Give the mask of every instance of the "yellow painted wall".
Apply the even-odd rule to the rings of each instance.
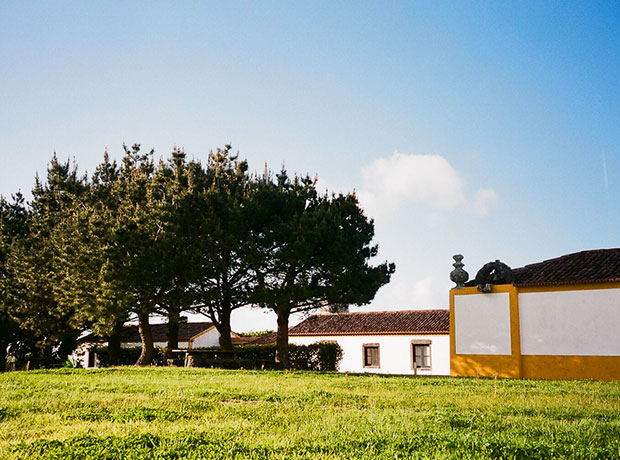
[[[460,289],[452,289],[450,293],[450,357],[451,375],[458,376],[484,376],[521,377],[520,349],[518,311],[518,294],[516,288],[512,285],[498,285],[492,287],[492,293],[508,292],[510,301],[510,322],[511,344],[511,355],[488,355],[456,354],[455,325],[455,318],[454,299],[456,295],[485,295],[477,291],[476,287],[468,287]]]
[[[451,376],[488,376],[532,378],[620,380],[620,356],[565,356],[521,355],[518,296],[519,292],[548,292],[559,291],[620,288],[620,282],[557,286],[542,286],[518,288],[512,285],[503,285],[493,286],[492,292],[510,292],[511,355],[488,355],[456,354],[454,300],[456,295],[485,295],[473,287],[450,290],[450,358]]]
[[[572,379],[620,380],[620,356],[555,356],[533,355],[522,355],[522,377],[527,378]]]

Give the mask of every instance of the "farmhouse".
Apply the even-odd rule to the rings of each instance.
[[[316,314],[288,330],[290,343],[305,345],[322,341],[333,341],[338,343],[344,352],[339,368],[340,372],[360,372],[393,374],[448,375],[450,371],[449,358],[449,310],[414,310],[408,311],[337,313]]]
[[[450,291],[450,366],[452,375],[469,376],[479,375],[490,376],[536,378],[620,380],[620,249],[599,249],[570,254],[513,270],[498,261],[485,265],[473,281],[464,283],[455,272],[461,271],[460,256],[455,256],[456,263],[452,278],[458,285]]]
[[[219,333],[211,322],[199,322],[189,323],[179,323],[179,348],[198,348],[215,346],[219,346]],[[97,337],[93,334],[89,334],[78,340],[78,347],[74,355],[83,367],[96,367],[95,351],[94,350],[96,346],[107,346],[105,339]],[[141,341],[137,325],[125,325],[121,332],[121,347],[137,347],[141,346]],[[151,324],[151,330],[155,347],[167,347],[167,324]]]

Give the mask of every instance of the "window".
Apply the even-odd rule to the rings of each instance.
[[[370,368],[379,368],[380,366],[379,344],[363,344],[363,367]]]
[[[430,347],[431,343],[430,341],[414,340],[412,343],[412,369],[431,369],[431,358]]]

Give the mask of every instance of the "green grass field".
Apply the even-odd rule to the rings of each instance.
[[[0,458],[33,459],[137,459],[302,458],[336,459],[355,458],[374,459],[419,458],[575,458],[620,458],[620,384],[611,382],[506,380],[463,378],[390,377],[290,372],[232,371],[200,369],[145,368],[128,367],[97,370],[67,370],[0,373]]]

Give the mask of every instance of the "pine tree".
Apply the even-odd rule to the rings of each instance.
[[[210,153],[207,167],[199,176],[195,177],[195,193],[193,200],[196,207],[195,236],[196,245],[193,249],[195,270],[192,296],[196,304],[196,311],[202,312],[210,318],[220,334],[220,346],[226,350],[232,350],[231,329],[231,315],[234,310],[251,304],[250,298],[256,284],[249,260],[252,249],[251,229],[253,225],[250,206],[251,179],[247,172],[247,162],[238,159],[238,154],[232,154],[230,145]]]
[[[29,206],[28,228],[21,237],[14,239],[6,265],[10,281],[6,287],[5,294],[10,304],[9,316],[18,323],[21,330],[35,337],[37,346],[40,350],[40,361],[43,366],[48,366],[52,358],[52,353],[55,348],[59,359],[64,359],[74,347],[79,331],[75,323],[75,310],[72,305],[64,302],[58,295],[58,287],[65,273],[59,251],[59,246],[63,241],[62,223],[73,211],[76,198],[86,191],[85,178],[77,175],[77,166],[71,166],[69,161],[61,163],[54,154],[47,172],[46,182],[42,183],[37,176],[33,193],[33,200]]]
[[[83,328],[90,328],[95,335],[108,339],[109,357],[110,364],[120,364],[120,334],[123,324],[131,312],[131,300],[124,291],[116,289],[110,275],[111,267],[118,258],[114,223],[118,208],[118,201],[114,191],[120,178],[120,172],[116,162],[110,162],[106,151],[103,161],[95,170],[86,192],[80,195],[75,204],[73,213],[63,220],[61,230],[63,244],[58,244],[65,275],[57,287],[58,295],[65,303],[73,305],[75,312],[75,322]]]
[[[315,181],[306,176],[290,178],[284,170],[274,177],[266,173],[259,182],[253,198],[255,202],[255,220],[260,223],[260,230],[256,233],[257,251],[253,258],[258,285],[252,299],[258,304],[275,312],[277,316],[277,338],[276,361],[283,368],[289,368],[288,343],[288,326],[290,314],[298,312],[307,312],[324,306],[361,305],[370,302],[379,288],[388,282],[395,269],[394,264],[384,263],[374,267],[368,264],[369,260],[377,255],[378,247],[370,245],[375,232],[373,222],[367,219],[360,208],[354,195],[329,196],[317,194]]]
[[[19,192],[12,196],[12,200],[8,201],[0,195],[0,372],[4,371],[6,366],[7,349],[16,347],[20,343],[25,341],[17,323],[10,317],[11,304],[10,299],[6,294],[10,284],[14,280],[7,266],[8,259],[14,240],[25,237],[28,227],[28,216],[23,195]]]

